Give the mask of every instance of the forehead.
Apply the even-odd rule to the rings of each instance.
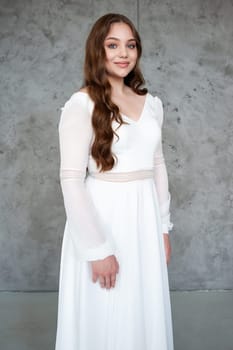
[[[115,37],[120,39],[122,38],[133,39],[134,37],[133,33],[129,25],[125,23],[119,22],[121,23],[115,23],[111,24],[110,29],[106,37],[106,39],[109,37]]]

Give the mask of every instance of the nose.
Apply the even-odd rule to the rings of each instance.
[[[119,57],[127,57],[128,56],[127,49],[123,44],[120,48],[119,55]]]

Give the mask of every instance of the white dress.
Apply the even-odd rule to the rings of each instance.
[[[100,174],[90,151],[94,135],[91,122],[91,117],[94,105],[88,94],[84,92],[75,92],[62,109],[59,127],[60,159],[60,178],[66,214],[66,221],[61,252],[56,345],[56,350],[173,350],[173,335],[168,276],[163,237],[163,233],[169,233],[173,226],[170,220],[170,195],[166,167],[162,153],[161,130],[163,119],[163,106],[159,97],[147,93],[143,109],[138,122],[122,114],[123,120],[129,124],[120,125],[115,120],[112,126],[119,136],[119,141],[115,134],[111,150],[117,157],[117,161],[112,170]],[[119,265],[115,288],[107,289],[92,281],[91,266],[90,261],[101,259],[113,254],[117,257]]]

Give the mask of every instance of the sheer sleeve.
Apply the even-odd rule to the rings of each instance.
[[[170,204],[171,198],[169,190],[167,170],[163,153],[162,144],[162,137],[161,137],[158,145],[155,152],[154,163],[154,171],[155,169],[154,175],[155,181],[158,197],[159,202],[163,233],[168,233],[173,228],[173,224],[170,220]],[[163,117],[164,115],[162,102],[156,95],[154,98],[156,106],[158,122],[161,129],[163,124]],[[161,134],[162,136],[162,131]]]
[[[65,104],[62,111],[58,128],[59,134],[60,156],[60,182],[63,196],[68,228],[70,234],[75,248],[75,252],[78,260],[96,260],[103,259],[108,256],[114,254],[114,243],[111,238],[107,236],[102,225],[90,196],[85,187],[85,182],[90,144],[92,137],[91,114],[89,110],[89,98],[87,94],[75,93]]]

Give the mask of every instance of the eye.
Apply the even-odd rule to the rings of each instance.
[[[106,46],[111,49],[114,49],[118,46],[114,43],[111,43]]]
[[[131,49],[135,49],[136,48],[136,44],[130,44],[127,46]]]

